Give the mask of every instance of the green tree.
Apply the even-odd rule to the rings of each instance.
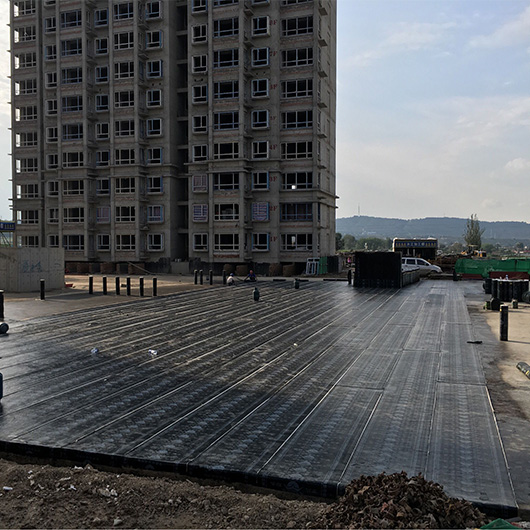
[[[343,249],[344,247],[344,240],[343,242],[342,234],[338,232],[337,231],[335,236],[336,242],[336,249],[337,251]]]
[[[481,248],[481,239],[485,229],[480,229],[480,223],[476,214],[472,214],[470,218],[467,220],[466,231],[464,234],[464,239],[467,246],[477,250]]]
[[[377,251],[380,250],[388,250],[388,244],[387,240],[375,237],[370,237],[366,238],[362,238],[358,240],[356,245],[356,249],[361,250]]]
[[[351,250],[355,249],[356,244],[356,240],[354,236],[349,234],[345,234],[343,237],[343,241],[344,245],[343,248],[347,250]]]

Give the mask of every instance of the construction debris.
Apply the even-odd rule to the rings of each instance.
[[[345,494],[337,503],[330,506],[321,518],[314,523],[313,528],[476,528],[487,522],[487,517],[467,501],[448,497],[439,484],[425,480],[422,475],[408,477],[405,472],[388,475],[384,473],[377,476],[362,476],[350,483],[346,488]]]

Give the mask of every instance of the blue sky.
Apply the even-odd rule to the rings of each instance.
[[[468,217],[475,212],[481,220],[517,220],[530,222],[530,0],[338,0],[337,172],[338,218],[357,214],[408,219],[435,216]],[[0,35],[0,167],[6,168],[0,174],[0,218],[11,219],[8,199],[11,195],[10,159],[9,56],[9,31],[7,25]],[[0,20],[9,20],[9,0],[0,0]]]

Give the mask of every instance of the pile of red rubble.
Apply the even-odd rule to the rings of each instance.
[[[487,522],[487,517],[467,501],[448,497],[439,484],[425,480],[422,474],[409,478],[405,472],[388,475],[383,473],[377,476],[362,476],[348,485],[344,495],[339,501],[328,508],[321,518],[314,522],[313,528],[478,528]]]

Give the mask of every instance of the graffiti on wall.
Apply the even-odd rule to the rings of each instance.
[[[29,260],[23,260],[22,263],[22,273],[28,273],[43,272],[43,269],[40,261],[36,262],[32,262]]]

